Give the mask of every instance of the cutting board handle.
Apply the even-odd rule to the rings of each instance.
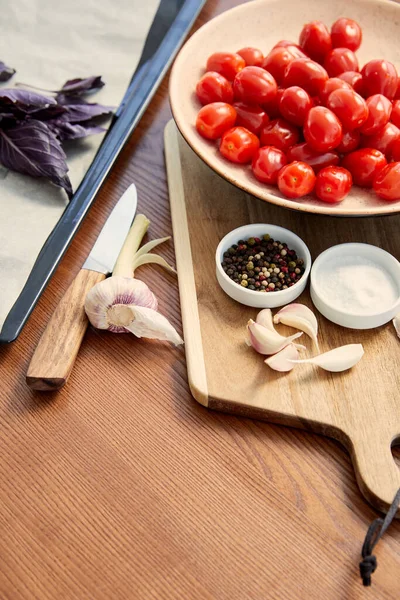
[[[400,470],[395,462],[391,449],[393,438],[386,438],[377,430],[370,432],[370,434],[364,430],[357,432],[356,437],[352,437],[351,442],[352,446],[351,453],[359,486],[366,499],[379,510],[386,513],[391,504],[396,493],[400,487]],[[399,512],[396,516],[400,517]]]

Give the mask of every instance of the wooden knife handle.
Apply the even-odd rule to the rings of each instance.
[[[66,383],[70,374],[88,325],[88,321],[84,308],[84,304],[87,293],[95,284],[105,279],[105,274],[85,269],[81,270],[71,284],[58,305],[49,322],[42,336],[31,360],[26,377],[27,385],[33,389],[43,391],[51,391],[59,389]]]

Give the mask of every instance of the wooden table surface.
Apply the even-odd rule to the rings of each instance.
[[[132,180],[138,185],[139,209],[151,219],[150,237],[160,237],[172,233],[163,151],[163,129],[171,114],[168,102],[168,82],[166,78],[102,189],[94,205],[16,343],[0,348],[0,600],[149,600],[245,600],[398,599],[400,595],[400,523],[394,523],[376,550],[379,566],[370,589],[362,588],[357,571],[361,546],[368,524],[377,516],[360,495],[348,455],[336,442],[300,431],[212,412],[193,401],[187,383],[184,350],[171,348],[165,344],[88,330],[68,385],[58,393],[42,394],[30,391],[24,382],[27,365],[48,319],[86,257],[113,205]],[[156,267],[141,268],[140,275],[159,296],[161,310],[181,330],[179,299],[176,280]],[[233,0],[209,0],[197,21],[196,28],[219,13],[241,2]],[[159,251],[173,263],[174,254],[172,241]]]

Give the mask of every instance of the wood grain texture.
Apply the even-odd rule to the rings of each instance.
[[[85,269],[81,269],[65,293],[51,317],[33,355],[27,371],[26,382],[31,389],[42,391],[52,391],[57,390],[64,386],[70,375],[89,322],[84,309],[84,304],[87,293],[99,282],[105,279],[105,274]]]
[[[378,515],[363,499],[356,484],[350,458],[336,441],[307,432],[208,410],[193,400],[188,386],[184,349],[88,329],[67,386],[47,395],[28,389],[25,379],[28,364],[48,320],[91,249],[109,213],[128,184],[134,181],[138,188],[138,210],[151,218],[150,238],[166,236],[172,233],[163,151],[163,128],[170,118],[167,78],[121,155],[64,258],[17,341],[0,350],[0,600],[326,600],[398,600],[400,585],[400,523],[393,524],[377,548],[378,566],[371,589],[362,589],[357,572],[361,546],[368,524]],[[181,332],[179,297],[176,279],[155,266],[145,266],[136,272],[158,295],[161,310]],[[209,0],[196,26],[235,4],[234,0]],[[173,243],[162,245],[158,252],[174,264]]]

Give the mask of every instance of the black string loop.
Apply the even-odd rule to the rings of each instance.
[[[359,565],[361,578],[364,586],[371,586],[371,576],[377,567],[377,560],[373,552],[374,548],[392,522],[400,505],[400,488],[396,494],[390,507],[389,510],[384,519],[378,518],[373,521],[368,529],[363,545],[361,554],[363,559]]]

